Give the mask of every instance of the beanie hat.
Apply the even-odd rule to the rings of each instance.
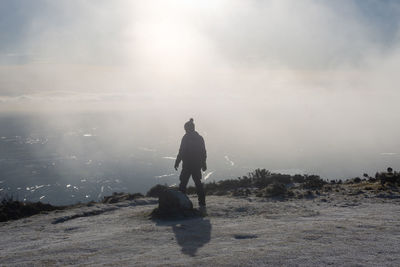
[[[190,118],[190,120],[184,124],[184,129],[189,132],[194,131],[195,129],[195,124],[194,126],[193,118]]]

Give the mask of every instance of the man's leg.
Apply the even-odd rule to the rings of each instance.
[[[179,189],[182,193],[186,194],[186,189],[191,173],[188,169],[185,169],[183,168],[180,175],[180,182]]]
[[[205,200],[205,194],[202,182],[201,181],[202,176],[201,171],[201,169],[197,169],[192,172],[192,176],[196,186],[196,189],[198,197],[198,201],[200,206],[204,206],[206,205]]]

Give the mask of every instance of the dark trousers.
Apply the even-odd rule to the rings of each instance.
[[[199,168],[183,168],[181,173],[180,176],[180,181],[179,190],[184,193],[186,194],[186,188],[190,177],[191,175],[193,179],[195,184],[198,197],[199,206],[200,205],[204,205],[205,207],[205,194],[204,190],[203,185],[201,182],[202,175],[201,173],[201,169]]]

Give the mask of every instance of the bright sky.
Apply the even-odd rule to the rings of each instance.
[[[364,78],[371,79],[370,72],[375,73],[374,81],[382,79],[398,64],[400,5],[399,1],[373,0],[318,1],[314,0],[294,1],[277,0],[261,1],[217,0],[209,1],[174,0],[170,1],[129,1],[27,0],[1,0],[0,6],[0,100],[10,108],[19,101],[38,101],[44,98],[47,102],[68,100],[74,102],[77,93],[80,102],[84,98],[91,102],[121,99],[127,100],[127,95],[150,100],[158,95],[174,97],[205,95],[212,98],[219,91],[233,96],[251,91],[264,92],[273,88],[281,90],[312,86],[331,88],[343,83],[357,83]]]

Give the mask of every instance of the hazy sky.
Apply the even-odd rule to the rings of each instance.
[[[210,140],[217,144],[216,133],[230,144],[248,147],[254,152],[261,146],[277,154],[281,160],[288,156],[293,163],[301,157],[317,158],[324,153],[324,161],[349,161],[341,153],[348,155],[362,154],[366,151],[381,152],[399,152],[400,85],[400,43],[399,39],[400,1],[392,0],[248,0],[176,1],[70,0],[0,0],[0,111],[41,111],[52,114],[55,110],[69,111],[96,110],[130,111],[126,114],[158,114],[165,122],[177,122],[178,127],[191,116],[210,134]]]
[[[0,98],[4,105],[2,109],[15,108],[21,100],[24,108],[42,100],[49,104],[63,102],[70,106],[84,107],[98,102],[104,107],[104,102],[116,103],[123,102],[128,106],[136,102],[148,104],[162,103],[167,99],[172,103],[186,103],[196,99],[212,102],[208,99],[230,98],[234,104],[244,101],[243,97],[258,95],[262,98],[276,97],[278,92],[286,91],[289,95],[305,88],[312,90],[311,94],[326,90],[397,90],[391,87],[398,75],[394,74],[399,58],[399,38],[400,2],[395,0],[319,1],[315,0],[287,1],[278,0],[260,1],[219,0],[213,1],[148,1],[62,0],[58,1],[42,0],[1,0],[0,5]]]

